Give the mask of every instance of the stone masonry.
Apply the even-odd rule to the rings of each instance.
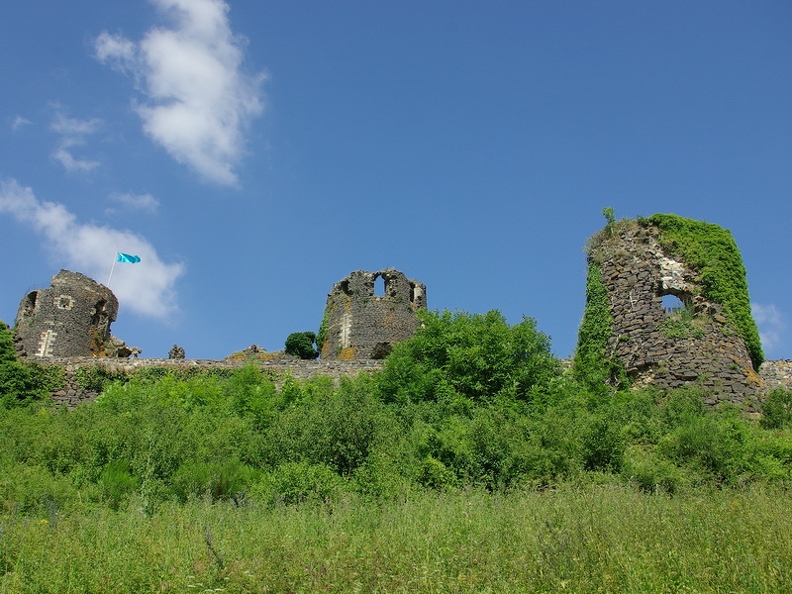
[[[110,325],[116,318],[118,310],[118,300],[109,288],[80,273],[62,270],[52,278],[51,288],[31,291],[23,298],[17,314],[15,326],[15,340],[20,354],[46,358],[55,357],[95,356],[104,354],[105,344],[110,344]]]
[[[763,381],[754,369],[745,344],[723,315],[721,307],[701,296],[697,273],[665,251],[657,239],[657,227],[637,225],[618,226],[615,235],[602,241],[588,256],[600,265],[601,280],[608,293],[614,329],[607,345],[607,355],[619,359],[635,386],[652,384],[662,388],[676,388],[692,383],[706,389],[709,395],[705,401],[710,405],[723,401],[738,402],[749,406],[763,390]],[[679,308],[669,310],[663,305],[663,297],[671,294],[678,299]]]
[[[403,273],[393,269],[387,269],[374,272],[356,271],[334,285],[328,296],[325,312],[326,339],[321,348],[322,360],[382,359],[389,353],[394,343],[410,338],[419,326],[417,311],[426,308],[426,288],[424,284],[407,278]],[[375,283],[380,276],[384,282],[384,296],[375,295]]]
[[[775,361],[764,361],[759,372],[764,382],[766,391],[770,391],[777,388],[782,388],[788,390],[792,390],[792,360],[777,360]]]
[[[342,377],[353,378],[362,373],[370,373],[380,370],[383,362],[379,360],[324,361],[316,360],[303,360],[286,355],[269,360],[251,358],[215,360],[187,359],[143,359],[96,358],[92,357],[49,358],[41,363],[63,367],[64,373],[64,386],[51,394],[51,398],[56,405],[71,409],[82,403],[90,402],[99,396],[98,392],[82,387],[77,377],[78,370],[97,368],[110,375],[117,374],[130,377],[139,370],[150,368],[158,368],[185,374],[197,370],[205,371],[223,369],[233,370],[254,364],[271,378],[279,390],[286,381],[295,380],[302,381],[321,376],[331,378],[337,386]]]

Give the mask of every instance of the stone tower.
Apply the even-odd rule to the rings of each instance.
[[[706,403],[751,401],[762,389],[762,381],[756,373],[763,360],[757,329],[750,312],[745,270],[738,250],[730,233],[718,226],[671,215],[655,215],[646,219],[612,221],[590,240],[588,248],[589,271],[586,310],[581,328],[575,362],[590,369],[600,362],[610,368],[602,374],[614,382],[618,373],[625,373],[635,387],[652,384],[662,388],[674,388],[693,383],[707,390]]]
[[[118,310],[118,300],[110,289],[79,273],[62,270],[52,278],[51,288],[31,291],[22,300],[17,314],[15,326],[15,340],[23,355],[42,357],[72,357],[98,355],[104,354],[105,343],[110,340],[110,325],[116,318]]]
[[[403,273],[393,269],[386,269],[375,272],[357,271],[335,284],[328,295],[326,308],[319,339],[325,341],[320,346],[322,359],[382,359],[389,353],[393,344],[411,337],[420,325],[416,312],[420,309],[426,309],[426,288],[424,284],[407,278]],[[375,296],[375,281],[381,277],[384,282],[384,296]]]

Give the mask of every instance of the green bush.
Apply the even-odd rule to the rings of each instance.
[[[310,331],[293,333],[288,336],[285,343],[285,350],[286,354],[296,356],[301,359],[310,360],[316,359],[319,355],[319,351],[315,346],[316,338],[316,334]]]
[[[542,391],[560,372],[558,361],[551,355],[549,337],[536,330],[535,320],[525,317],[518,325],[510,326],[497,310],[484,314],[453,313],[445,311],[441,313],[420,312],[422,325],[413,338],[395,345],[378,380],[378,387],[381,398],[386,402],[406,403],[424,401],[434,401],[456,394],[478,403],[492,402],[499,396],[530,401],[534,391]]]
[[[106,385],[114,381],[127,381],[129,376],[125,373],[120,371],[112,371],[100,365],[90,365],[77,368],[74,372],[75,380],[81,389],[102,393]]]
[[[271,378],[255,365],[251,364],[244,367],[235,373],[224,385],[224,389],[219,390],[226,397],[230,397],[233,409],[239,416],[251,418],[257,428],[267,427],[280,409],[285,405],[285,398],[276,391],[275,385]]]
[[[692,417],[662,437],[658,444],[658,452],[680,465],[686,465],[694,471],[703,473],[702,480],[712,479],[718,483],[734,483],[743,478],[750,478],[750,468],[747,458],[750,436],[747,424],[743,421],[728,414],[722,415],[711,413],[702,416]]]
[[[378,444],[387,443],[397,430],[396,418],[372,395],[369,379],[361,377],[356,380],[343,380],[337,390],[327,390],[328,386],[324,385],[319,393],[305,397],[294,402],[274,419],[265,436],[268,462],[272,467],[282,463],[305,461],[312,464],[324,464],[332,468],[340,475],[348,475],[365,462],[369,454]],[[319,385],[308,382],[306,386]]]
[[[674,494],[686,485],[686,477],[684,472],[670,461],[656,454],[653,448],[641,446],[631,446],[625,451],[622,469],[622,476],[635,483],[641,491],[649,493],[661,493]]]
[[[251,492],[253,498],[269,504],[283,504],[290,505],[308,502],[316,502],[320,503],[334,500],[344,489],[347,482],[325,464],[312,464],[305,461],[281,464],[271,472],[267,473],[256,483]]]
[[[48,517],[70,506],[78,500],[79,494],[70,480],[66,477],[52,474],[44,465],[21,463],[4,457],[0,462],[0,466],[3,470],[0,474],[0,512],[4,515],[16,512],[44,514]]]
[[[762,417],[760,421],[761,426],[767,429],[783,429],[787,427],[792,420],[792,392],[781,388],[776,388],[770,392],[762,403],[761,407]]]
[[[181,502],[204,496],[209,498],[213,501],[232,500],[239,502],[246,497],[249,487],[260,477],[260,471],[245,465],[235,458],[222,461],[190,461],[183,464],[174,474],[172,478],[174,493]]]
[[[139,479],[130,473],[130,464],[128,460],[120,459],[112,462],[107,465],[103,471],[99,482],[102,496],[112,510],[118,510],[123,503],[136,491],[140,483]]]
[[[0,364],[17,360],[16,351],[13,340],[13,333],[9,327],[4,321],[0,320]]]
[[[440,461],[428,455],[422,462],[418,478],[418,481],[422,486],[440,491],[445,491],[458,486],[459,482],[455,474],[450,470]]]
[[[615,422],[606,418],[595,418],[583,435],[582,446],[583,467],[587,470],[617,472],[621,469],[625,446],[619,427]]]

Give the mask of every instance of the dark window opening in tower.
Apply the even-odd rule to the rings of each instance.
[[[37,302],[38,292],[36,291],[32,291],[26,296],[24,300],[24,304],[22,313],[22,317],[27,317],[31,316],[34,312],[36,307]]]

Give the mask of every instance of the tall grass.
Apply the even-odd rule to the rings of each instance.
[[[518,492],[496,495],[474,490],[440,494],[427,492],[386,504],[352,496],[332,503],[261,507],[194,501],[182,506],[167,504],[148,516],[134,505],[116,512],[105,507],[39,515],[7,514],[0,519],[0,592],[106,593],[141,592],[501,592],[786,592],[792,587],[792,497],[785,491],[764,489],[691,491],[679,497],[655,496],[616,486],[589,486],[542,492]]]

